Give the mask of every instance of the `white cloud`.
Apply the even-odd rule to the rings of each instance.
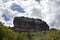
[[[57,20],[60,20],[59,16],[57,15],[60,15],[60,1],[54,0],[49,0],[46,4],[46,6],[44,6],[44,12],[43,10],[45,17],[44,19],[50,26],[51,27],[59,28],[60,24],[59,21],[60,23],[60,21]]]
[[[60,0],[41,0],[41,2],[39,3],[34,0],[5,0],[3,1],[3,0],[0,0],[0,21],[1,21],[6,24],[5,25],[9,26],[10,25],[10,26],[13,26],[13,23],[12,22],[13,22],[13,19],[15,16],[25,16],[25,17],[28,16],[28,17],[39,18],[42,19],[48,23],[50,27],[55,27],[55,28],[59,28],[60,25],[60,23],[59,23],[60,21],[59,20],[60,20],[59,16],[60,17]],[[11,10],[11,7],[13,5],[13,3],[20,5],[24,9],[25,13],[20,13],[16,11]],[[8,18],[10,18],[10,20],[8,20],[7,22],[4,20],[4,17],[2,17],[3,14],[6,14],[8,16]],[[12,19],[12,20],[11,20]]]

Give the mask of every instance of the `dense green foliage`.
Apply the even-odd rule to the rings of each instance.
[[[14,32],[8,28],[2,25],[0,25],[0,40],[17,40],[17,36],[15,32]]]
[[[14,32],[10,29],[2,25],[0,25],[0,40],[60,40],[60,30],[52,30],[39,32],[24,32],[18,33],[20,32]]]
[[[60,40],[60,31],[58,31],[54,30],[56,31],[51,31],[43,32],[35,34],[35,36],[31,39],[34,40]]]
[[[28,40],[27,35],[28,34],[23,32],[21,33],[17,33],[18,37],[17,40]]]
[[[24,32],[18,33],[18,40],[60,40],[60,31],[58,30],[52,30],[48,31],[38,32]]]

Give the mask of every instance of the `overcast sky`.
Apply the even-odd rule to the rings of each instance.
[[[55,28],[60,29],[60,0],[0,0],[0,22],[4,23],[4,25],[9,26],[13,27],[11,26],[13,26],[13,21],[14,17],[19,16],[23,16],[33,18],[38,18],[43,20],[47,22],[47,23],[50,27],[51,28]]]

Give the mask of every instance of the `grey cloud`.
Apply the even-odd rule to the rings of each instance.
[[[56,27],[56,28],[60,27],[60,0],[59,1],[55,0],[50,0],[46,3],[49,4],[47,6],[49,10],[46,12],[44,12],[48,14],[47,17],[48,17],[51,19],[53,20],[49,20],[50,22],[49,23],[50,27]],[[50,15],[52,17],[49,17]],[[47,20],[48,20],[48,19],[47,18]]]
[[[2,0],[4,4],[5,3],[9,1],[10,0]]]
[[[49,24],[53,27],[58,27],[56,28],[60,27],[60,14],[56,14],[55,17],[55,18],[52,23]]]
[[[53,6],[57,6],[57,7],[60,6],[60,0],[58,1],[57,0],[50,0],[50,4],[52,5],[52,4],[55,4]],[[51,3],[53,3],[51,4]]]
[[[32,14],[30,15],[42,18],[42,16],[41,9],[33,8],[32,10]]]

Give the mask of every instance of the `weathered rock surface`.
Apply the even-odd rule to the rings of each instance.
[[[42,19],[37,19],[25,17],[15,17],[13,23],[14,25],[13,29],[16,31],[44,31],[49,30],[49,28],[48,24],[44,21],[40,20]]]

